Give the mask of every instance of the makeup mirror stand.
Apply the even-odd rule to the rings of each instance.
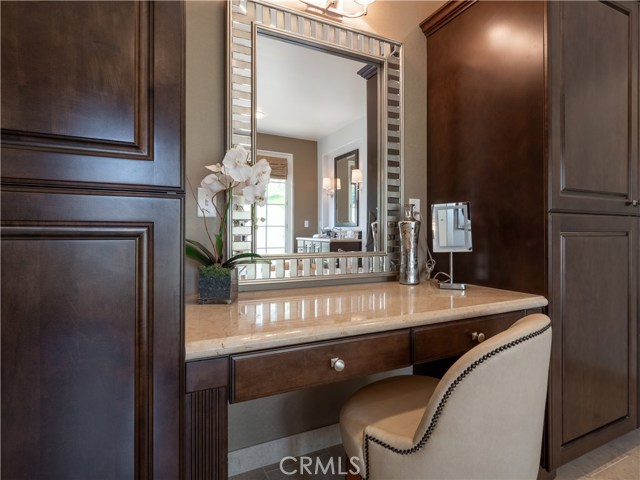
[[[456,290],[466,290],[467,284],[463,283],[453,283],[453,252],[449,252],[449,282],[439,282],[439,289]]]
[[[440,252],[445,253],[449,253],[449,278],[448,282],[439,282],[439,288],[449,290],[466,290],[467,285],[463,283],[455,283],[453,280],[453,252],[470,252],[472,249],[472,243],[470,209],[469,202],[454,202],[452,203],[433,204],[431,208],[432,219],[433,249],[434,253]]]

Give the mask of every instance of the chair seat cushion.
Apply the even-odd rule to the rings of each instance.
[[[363,445],[365,427],[374,427],[385,431],[409,443],[413,442],[414,436],[426,409],[429,399],[439,380],[431,377],[412,375],[401,375],[378,381],[364,387],[355,393],[342,408],[340,415],[340,425],[343,444],[348,457],[357,457],[361,472],[364,472],[364,458]]]

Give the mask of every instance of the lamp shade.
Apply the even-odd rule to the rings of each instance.
[[[353,169],[352,171],[351,178],[351,182],[354,183],[361,183],[363,182],[363,178],[362,171],[359,169]]]
[[[329,190],[333,187],[332,186],[331,178],[327,177],[323,177],[323,179],[322,188],[325,190]]]

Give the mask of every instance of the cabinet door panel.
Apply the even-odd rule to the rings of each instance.
[[[481,285],[545,295],[545,216],[544,115],[544,26],[545,2],[468,2],[446,4],[452,8],[467,6],[463,14],[447,19],[447,25],[428,34],[427,49],[427,123],[428,127],[427,164],[427,200],[429,204],[457,201],[460,197],[471,202],[474,244],[473,253],[454,256],[454,271],[458,279]],[[449,262],[447,254],[435,254],[439,269],[446,270]]]
[[[606,217],[583,215],[553,215],[552,244],[553,265],[551,314],[554,322],[554,373],[552,383],[554,410],[562,413],[562,421],[554,424],[554,443],[561,452],[562,463],[625,431],[635,428],[637,415],[637,267],[638,244],[637,220],[632,217]]]
[[[550,75],[551,125],[550,148],[552,171],[551,208],[557,210],[604,212],[636,213],[630,202],[638,197],[638,31],[638,4],[634,2],[550,2]]]
[[[116,187],[138,185],[168,188],[181,188],[182,124],[182,42],[183,6],[178,2],[2,2],[2,176],[4,182],[66,185],[70,183],[97,184]]]
[[[180,437],[182,333],[181,250],[181,199],[144,198],[25,192],[4,190],[2,196],[2,472],[8,478],[84,479],[157,478],[180,478]],[[155,259],[161,259],[162,268],[153,269]]]

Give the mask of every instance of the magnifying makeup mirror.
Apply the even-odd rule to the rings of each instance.
[[[433,204],[431,208],[432,218],[433,252],[448,252],[450,269],[449,276],[449,282],[440,282],[440,288],[445,289],[462,290],[466,290],[466,284],[462,283],[454,283],[453,278],[453,252],[472,252],[472,241],[470,211],[470,206],[469,202],[455,202],[453,203]]]

